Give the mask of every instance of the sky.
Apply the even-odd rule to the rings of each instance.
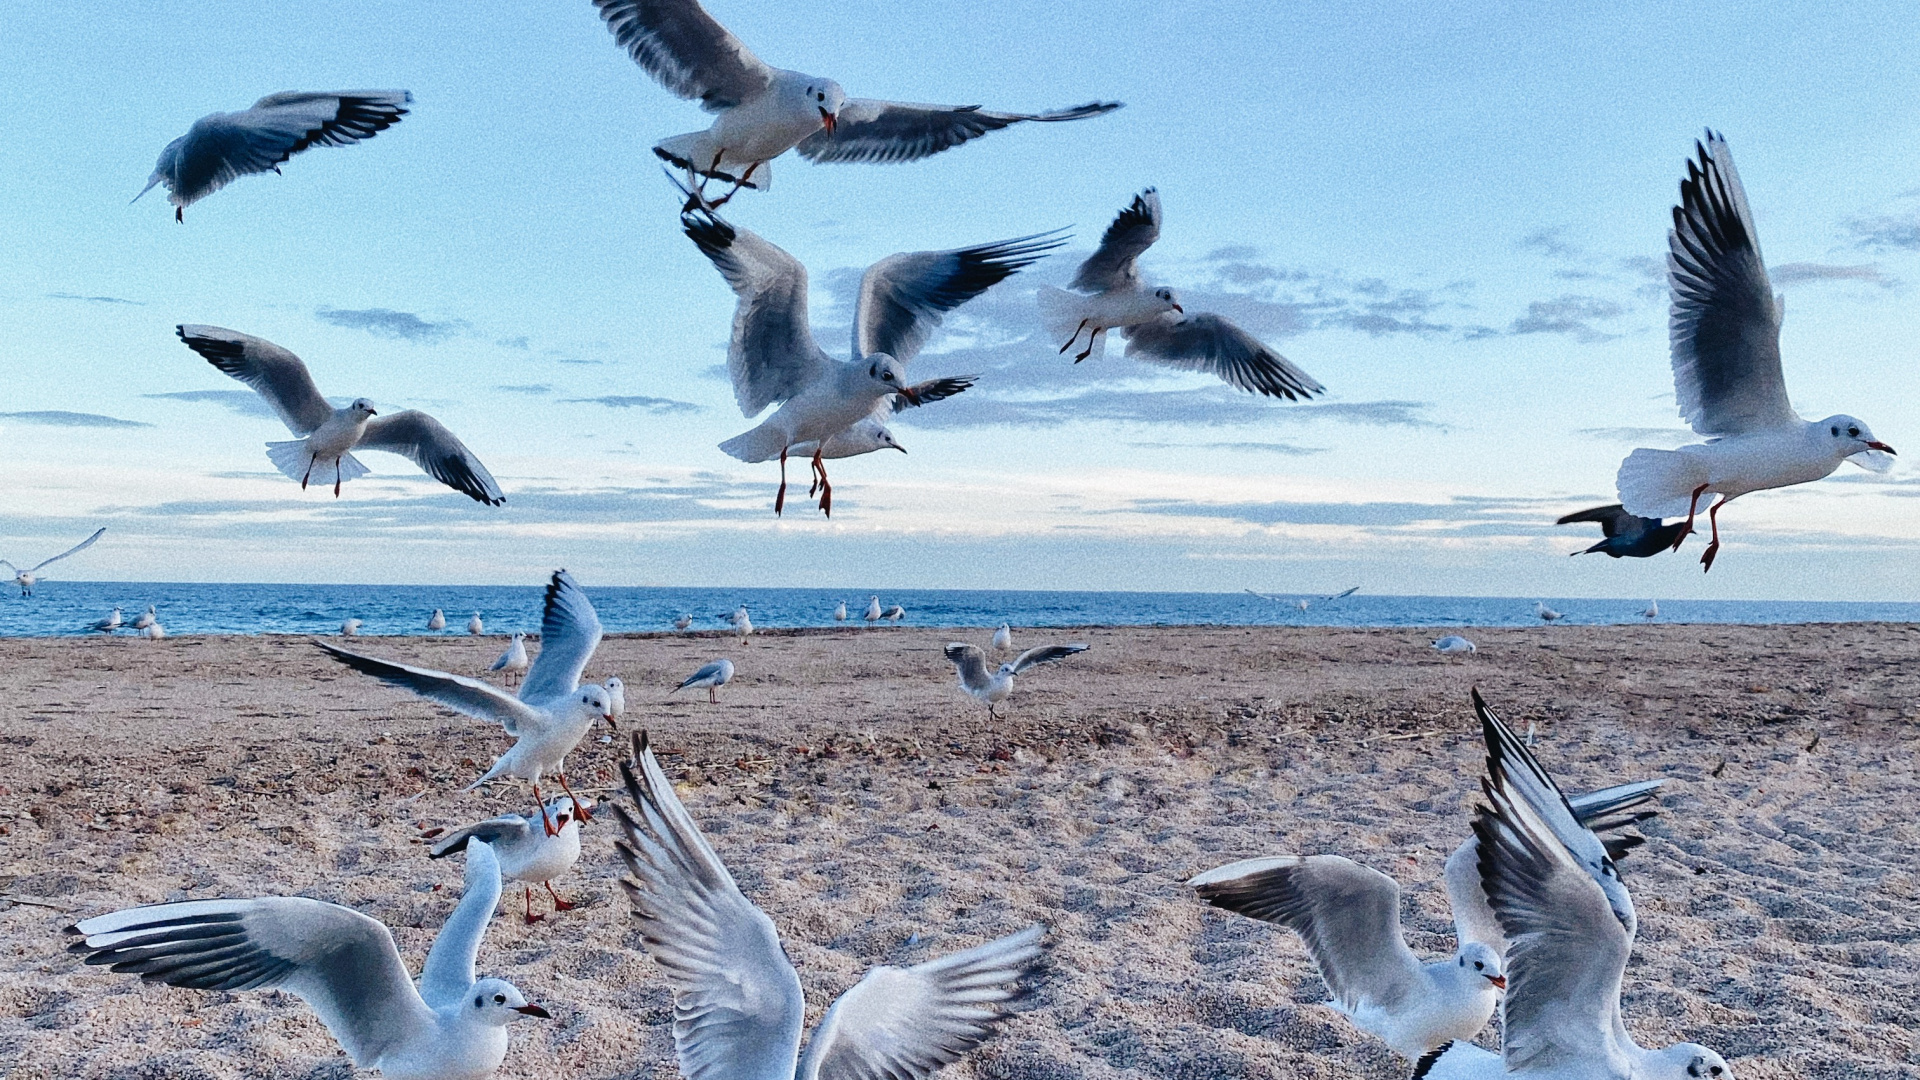
[[[1743,498],[1722,515],[1727,544],[1710,576],[1688,551],[1647,561],[1566,556],[1598,538],[1555,517],[1614,499],[1613,472],[1630,448],[1689,442],[1674,405],[1665,329],[1664,238],[1692,142],[1710,125],[1729,138],[1785,310],[1787,388],[1804,416],[1852,412],[1898,449],[1920,441],[1920,73],[1908,56],[1920,8],[1896,5],[1579,3],[1087,4],[849,0],[829,6],[712,1],[709,10],[768,62],[835,78],[853,95],[1025,110],[1117,99],[1127,107],[1085,123],[1019,126],[912,165],[813,165],[790,154],[724,211],[810,268],[812,321],[824,349],[844,356],[860,269],[883,257],[1072,227],[1070,247],[954,313],[909,371],[916,378],[979,372],[968,394],[903,416],[894,429],[908,449],[832,463],[836,513],[770,513],[777,467],[736,463],[715,445],[747,428],[723,372],[734,297],[685,236],[650,145],[710,122],[631,63],[586,0],[463,3],[15,2],[0,40],[0,232],[0,558],[33,563],[108,525],[101,543],[50,574],[92,580],[533,583],[557,565],[600,585],[1036,588],[1661,597],[1920,600],[1920,476],[1911,464]],[[1039,335],[1032,290],[1065,281],[1115,213],[1147,185],[1161,190],[1166,224],[1142,271],[1251,330],[1329,387],[1323,399],[1289,405],[1108,354],[1076,366]],[[304,357],[325,394],[432,412],[478,453],[508,494],[504,508],[484,508],[381,453],[338,500],[275,473],[262,444],[290,437],[255,398],[173,337],[177,322],[213,323],[270,339]],[[279,176],[244,177],[174,219],[160,191],[130,206],[160,149],[198,118],[283,89],[409,88],[412,114],[370,142],[298,155]]]

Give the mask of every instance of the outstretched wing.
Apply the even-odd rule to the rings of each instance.
[[[906,162],[924,158],[1017,123],[1070,121],[1101,115],[1121,107],[1121,103],[1097,102],[1035,114],[985,111],[978,106],[946,106],[848,98],[842,106],[831,134],[824,128],[798,144],[798,152],[812,162]]]
[[[488,505],[502,505],[506,499],[486,467],[453,433],[429,415],[415,410],[407,410],[388,416],[378,417],[370,421],[359,444],[362,448],[382,450],[403,455],[441,483]]]
[[[1619,535],[1637,536],[1649,529],[1659,527],[1660,519],[1641,517],[1627,513],[1621,504],[1616,503],[1567,514],[1557,519],[1556,524],[1584,523],[1588,522],[1601,524],[1604,536],[1609,538]]]
[[[475,968],[478,951],[502,891],[501,875],[496,854],[488,843],[482,840],[474,840],[466,844],[463,897],[435,939],[420,976],[419,993],[429,1006],[438,1009],[462,1000],[476,980]]]
[[[440,859],[466,850],[471,841],[482,841],[490,845],[511,845],[532,835],[532,827],[528,819],[520,815],[508,814],[482,821],[455,831],[434,841],[428,852],[430,859]]]
[[[321,395],[304,363],[293,353],[266,340],[225,328],[185,323],[176,327],[177,336],[189,347],[222,372],[246,384],[262,396],[294,434],[306,437],[332,417],[333,409]]]
[[[977,646],[958,642],[945,645],[944,656],[955,664],[961,684],[969,690],[983,690],[987,688],[991,680],[982,652]]]
[[[1126,328],[1127,355],[1166,367],[1212,374],[1240,390],[1291,400],[1311,397],[1325,390],[1316,380],[1223,316],[1210,313],[1183,314],[1168,311],[1159,318]]]
[[[1037,665],[1057,661],[1071,655],[1086,651],[1090,647],[1086,644],[1076,643],[1074,644],[1040,646],[1026,651],[1019,655],[1013,663],[1014,674],[1017,674]]]
[[[576,688],[602,637],[602,625],[589,599],[567,572],[562,568],[554,573],[547,587],[543,608],[540,651],[528,671],[519,693],[520,699],[527,702],[543,701],[571,694]]]
[[[1065,243],[1057,231],[959,249],[894,254],[870,266],[863,276],[853,323],[853,356],[858,359],[884,352],[904,364],[915,358],[945,313],[963,304]]]
[[[788,400],[826,372],[831,360],[817,347],[808,322],[807,271],[794,257],[750,231],[733,226],[703,208],[681,215],[684,232],[716,266],[738,298],[729,348],[728,369],[742,413],[750,418],[771,404]]]
[[[367,656],[345,650],[324,641],[314,640],[314,644],[343,664],[473,718],[500,723],[508,734],[517,734],[522,723],[530,721],[537,724],[540,718],[538,713],[520,700],[481,680]]]
[[[876,409],[876,416],[881,417],[902,412],[908,409],[953,397],[974,385],[980,376],[976,374],[941,378],[914,384],[910,387],[911,395],[901,394],[889,395]]]
[[[773,82],[773,71],[703,9],[697,0],[595,0],[595,4],[616,40],[640,66],[678,97],[699,100],[705,110],[718,112],[764,93]]]
[[[1119,213],[1104,233],[1099,248],[1081,264],[1071,284],[1072,288],[1093,292],[1102,292],[1136,282],[1139,277],[1137,260],[1158,238],[1161,226],[1161,207],[1156,188],[1149,188],[1136,195],[1130,206]]]
[[[105,533],[107,527],[101,527],[85,540],[71,548],[32,567],[24,572],[30,574],[35,573],[46,566],[75,554],[91,546]],[[17,576],[20,572],[17,568],[13,568]]]
[[[298,153],[312,146],[342,146],[367,139],[395,124],[407,113],[412,94],[404,90],[337,92],[284,92],[265,96],[244,112],[211,114],[195,122],[185,137],[166,148],[159,170],[177,204],[185,206],[221,188],[239,176],[272,171]]]

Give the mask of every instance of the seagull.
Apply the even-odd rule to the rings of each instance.
[[[747,607],[743,604],[731,615],[730,624],[742,643],[744,643],[748,636],[752,633],[754,628],[748,613]]]
[[[514,632],[509,645],[490,667],[489,671],[502,672],[504,681],[510,685],[529,668],[529,660],[525,645],[525,632]]]
[[[349,452],[355,449],[379,450],[406,456],[436,480],[482,503],[499,506],[506,500],[489,472],[464,444],[433,417],[412,409],[380,419],[370,399],[360,398],[337,410],[321,395],[304,363],[293,353],[264,339],[215,326],[184,324],[175,329],[182,341],[216,368],[259,392],[299,440],[267,443],[269,460],[284,474],[300,481],[304,491],[309,481],[332,471],[336,498],[343,483],[371,472]]]
[[[97,632],[112,633],[122,626],[122,609],[116,605],[108,616],[99,619],[92,623],[90,629]]]
[[[1050,333],[1068,335],[1059,352],[1066,353],[1085,333],[1089,342],[1075,357],[1076,363],[1102,351],[1107,330],[1123,328],[1128,340],[1127,356],[1172,368],[1213,374],[1237,389],[1293,401],[1323,392],[1325,387],[1228,319],[1212,313],[1186,313],[1172,289],[1142,284],[1136,260],[1159,238],[1162,210],[1157,190],[1148,187],[1107,228],[1097,251],[1082,263],[1071,283],[1071,291],[1042,286],[1037,296]]]
[[[1392,878],[1340,856],[1323,854],[1303,857],[1294,855],[1242,860],[1196,876],[1187,883],[1209,904],[1288,928],[1299,935],[1334,997],[1328,1005],[1411,1061],[1452,1040],[1471,1040],[1488,1023],[1507,980],[1498,952],[1468,937],[1465,926],[1457,926],[1457,949],[1449,959],[1423,964],[1406,945],[1400,923],[1400,889]]]
[[[1709,513],[1713,536],[1700,562],[1709,571],[1719,548],[1717,510],[1744,493],[1811,482],[1828,476],[1847,460],[1877,473],[1891,468],[1893,448],[1877,439],[1862,421],[1842,413],[1809,423],[1795,412],[1786,394],[1778,341],[1784,303],[1772,293],[1745,193],[1724,138],[1708,130],[1705,145],[1696,142],[1698,161],[1690,161],[1669,235],[1670,344],[1676,397],[1691,428],[1710,441],[1673,450],[1635,448],[1619,467],[1616,485],[1626,512],[1643,517],[1687,516],[1674,545],[1691,532],[1702,495],[1719,494]]]
[[[841,601],[836,606],[832,614],[833,619],[838,622],[844,622],[848,616],[847,608],[845,602]]]
[[[21,589],[23,597],[31,596],[33,588],[38,581],[37,572],[46,566],[75,554],[91,546],[105,533],[107,527],[101,527],[85,540],[67,550],[25,570],[20,569],[6,560],[0,560],[0,564],[14,575],[13,583]]]
[[[1461,635],[1447,635],[1432,642],[1431,647],[1442,654],[1468,653],[1475,652],[1476,648],[1473,642]]]
[[[1660,616],[1660,612],[1657,600],[1650,602],[1649,606],[1641,613],[1643,618],[1649,620],[1657,620]]]
[[[810,457],[817,452],[822,459],[845,459],[885,449],[907,452],[886,425],[887,419],[899,412],[953,396],[972,386],[979,376],[959,376],[942,378],[919,383],[880,400],[871,413],[847,428],[825,440],[800,443],[789,448],[789,456]],[[818,486],[818,477],[808,493],[813,495]]]
[[[805,1008],[802,987],[771,919],[746,897],[680,801],[642,734],[635,737],[634,761],[620,764],[633,809],[616,804],[625,839],[615,845],[628,871],[621,884],[628,894],[642,939],[675,994],[674,1036],[680,1069],[687,1077],[780,1080],[863,1077],[923,1080],[986,1040],[1042,957],[1045,926],[1038,923],[1009,936],[910,967],[877,966],[834,1002],[814,1028],[803,1057],[799,1054]]]
[[[602,626],[588,598],[565,570],[555,571],[546,589],[541,628],[541,649],[515,697],[481,680],[353,653],[317,640],[315,644],[341,663],[475,719],[499,723],[517,741],[491,768],[464,790],[471,791],[502,776],[529,780],[536,802],[546,804],[538,785],[543,776],[552,775],[570,798],[574,797],[565,775],[565,758],[600,718],[615,726],[611,700],[602,686],[578,682],[602,637]],[[550,836],[558,833],[549,817],[545,828]]]
[[[984,111],[978,105],[957,107],[847,98],[840,84],[830,79],[767,66],[694,0],[594,0],[615,39],[640,66],[677,97],[697,101],[717,118],[707,130],[671,137],[652,148],[659,158],[692,174],[734,184],[722,203],[744,186],[765,191],[770,185],[771,160],[797,146],[801,155],[813,162],[901,162],[918,160],[1022,121],[1061,122],[1097,116],[1120,108],[1120,103],[1094,102],[1068,109],[1030,114]]]
[[[870,624],[879,621],[882,617],[882,611],[877,596],[872,596],[868,605],[863,613],[863,619]]]
[[[993,651],[998,652],[1010,651],[1012,647],[1010,628],[1010,624],[1004,622],[994,633],[991,639],[990,646]]]
[[[831,495],[819,443],[850,427],[896,396],[918,403],[918,391],[907,381],[905,367],[918,353],[944,315],[1064,243],[1048,233],[968,248],[892,255],[871,266],[863,276],[853,319],[853,359],[839,362],[821,350],[807,322],[807,269],[787,252],[703,209],[681,215],[684,232],[716,266],[738,297],[727,364],[738,404],[749,419],[775,403],[780,407],[756,427],[719,445],[724,452],[746,463],[780,459],[782,480],[775,502],[776,515],[784,507],[786,458],[797,444],[815,443],[812,461],[822,511],[830,515]]]
[[[467,632],[472,636],[479,636],[483,634],[484,630],[484,622],[479,612],[475,610],[467,625]]]
[[[1319,598],[1323,602],[1329,602],[1344,599],[1353,595],[1361,589],[1358,585],[1347,589],[1339,593],[1326,596]]]
[[[438,632],[444,630],[447,625],[443,610],[436,607],[433,611],[427,624],[427,629],[431,632]]]
[[[691,613],[683,613],[673,621],[673,628],[680,631],[685,631],[690,627],[693,620]]]
[[[580,823],[588,818],[577,815],[575,809],[592,810],[592,802],[582,799],[577,806],[570,797],[555,797],[531,815],[509,814],[482,821],[442,836],[437,828],[422,836],[433,841],[428,857],[438,859],[469,849],[473,841],[482,842],[497,858],[502,879],[523,883],[524,922],[530,926],[546,917],[531,912],[531,883],[542,883],[549,893],[554,911],[567,911],[577,906],[562,899],[550,883],[575,865],[581,853]],[[543,817],[558,825],[558,833],[549,836],[541,826]]]
[[[1688,526],[1682,522],[1665,523],[1661,518],[1640,517],[1626,512],[1620,504],[1611,504],[1568,514],[1557,519],[1556,524],[1588,522],[1600,523],[1604,538],[1590,547],[1569,554],[1604,553],[1615,559],[1623,557],[1644,558],[1675,549],[1684,541]]]
[[[1579,823],[1568,801],[1517,736],[1474,694],[1488,746],[1487,773],[1481,784],[1489,804],[1476,807],[1473,828],[1479,847],[1479,881],[1496,919],[1512,940],[1506,963],[1510,984],[1503,1006],[1503,1048],[1499,1055],[1461,1041],[1437,1049],[1419,1062],[1413,1075],[1431,1080],[1494,1080],[1505,1077],[1569,1080],[1606,1077],[1688,1080],[1731,1080],[1731,1070],[1720,1053],[1694,1042],[1653,1050],[1640,1047],[1627,1032],[1620,1012],[1620,987],[1637,926],[1630,898],[1599,838]]]
[[[161,640],[167,637],[167,632],[162,624],[156,621],[147,626],[142,633],[150,640]]]
[[[283,92],[265,96],[242,112],[210,114],[194,122],[187,134],[170,142],[163,150],[147,184],[133,202],[164,182],[178,222],[183,221],[183,208],[214,192],[241,175],[281,171],[279,166],[310,146],[345,146],[367,139],[397,123],[407,112],[413,96],[406,90],[385,91]]]
[[[139,615],[130,627],[137,631],[143,631],[157,622],[157,613],[154,605],[150,605],[144,614]]]
[[[893,624],[896,624],[904,618],[906,614],[903,607],[896,605],[889,607],[884,617]]]
[[[625,708],[624,683],[619,676],[610,676],[602,684],[607,692],[611,707],[611,714],[615,722],[624,716]]]
[[[463,895],[429,952],[416,987],[386,925],[349,908],[304,897],[193,901],[133,908],[81,921],[66,931],[80,938],[68,948],[90,965],[107,965],[115,972],[140,974],[144,981],[211,991],[283,989],[307,1002],[357,1067],[419,1080],[473,1080],[493,1075],[508,1050],[507,1025],[522,1016],[550,1017],[505,980],[474,977],[477,954],[501,892],[499,862],[483,841],[469,845]]]
[[[955,665],[961,688],[976,700],[988,705],[990,716],[997,719],[996,706],[1011,694],[1015,676],[1036,665],[1057,661],[1088,649],[1086,644],[1047,645],[1027,650],[1012,660],[1002,664],[996,671],[989,672],[980,649],[974,645],[956,642],[945,645],[944,654]]]
[[[355,618],[348,618],[342,624],[340,630],[341,635],[351,637],[358,636],[359,629],[363,623],[361,619]]]
[[[717,703],[716,689],[731,681],[734,671],[734,664],[729,659],[721,659],[705,664],[675,688],[674,692],[691,687],[705,687],[708,691],[710,703]]]
[[[1549,607],[1542,602],[1536,600],[1536,615],[1542,622],[1549,623],[1565,618],[1564,614]]]

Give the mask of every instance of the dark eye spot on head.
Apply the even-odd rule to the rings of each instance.
[[[1859,429],[1856,427],[1850,427],[1848,430],[1849,435],[1853,437],[1858,437],[1860,433]]]
[[[816,94],[817,100],[823,102],[824,102],[824,93],[822,92]]]
[[[474,1003],[476,1008],[484,1006],[484,999],[480,996],[476,996]]]
[[[1830,429],[1831,434],[1837,437],[1839,433],[1839,430],[1837,426],[1835,426]]]
[[[1484,970],[1484,963],[1477,961],[1473,964],[1476,970]]]
[[[493,1000],[497,1003],[503,1003],[507,1000],[503,994],[496,994]]]

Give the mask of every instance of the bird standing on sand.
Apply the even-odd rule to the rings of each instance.
[[[624,681],[618,676],[611,676],[602,683],[607,692],[611,709],[612,718],[615,723],[624,716],[625,708]]]
[[[503,673],[503,681],[511,687],[523,673],[527,671],[530,665],[529,657],[525,647],[525,632],[514,632],[509,645],[490,667],[490,671]]]
[[[142,632],[147,639],[152,640],[160,640],[164,639],[168,636],[164,626],[157,621],[149,624]]]
[[[46,566],[75,554],[91,546],[105,533],[107,527],[101,527],[85,540],[67,550],[25,570],[21,570],[6,560],[0,560],[0,564],[14,575],[13,583],[20,588],[22,597],[31,596],[34,587],[38,581],[37,572]]]
[[[862,616],[865,621],[870,624],[877,623],[882,617],[882,611],[877,596],[872,596]]]
[[[503,880],[523,883],[524,922],[530,926],[546,918],[531,911],[531,883],[541,883],[549,893],[554,911],[566,911],[576,907],[559,896],[550,882],[574,866],[581,853],[580,835],[581,823],[589,818],[580,815],[577,810],[591,811],[592,802],[582,799],[577,807],[571,797],[556,797],[532,814],[509,814],[485,820],[444,835],[437,828],[423,833],[423,838],[433,841],[428,856],[436,860],[467,849],[474,840],[488,845],[497,857]],[[543,818],[554,822],[559,832],[549,835],[541,825]]]
[[[1669,237],[1670,343],[1675,392],[1683,418],[1708,441],[1672,450],[1637,448],[1620,465],[1616,484],[1626,512],[1643,517],[1687,516],[1675,544],[1691,532],[1702,495],[1721,495],[1709,510],[1712,538],[1700,561],[1709,571],[1720,546],[1716,512],[1741,494],[1822,480],[1847,460],[1878,473],[1891,468],[1893,448],[1878,440],[1863,422],[1845,413],[1807,422],[1794,410],[1786,394],[1780,352],[1781,303],[1772,292],[1747,199],[1725,139],[1710,130],[1688,167]]]
[[[481,636],[484,632],[484,622],[480,612],[475,611],[467,624],[467,632],[472,636]]]
[[[1657,620],[1660,616],[1660,612],[1657,600],[1650,602],[1648,607],[1641,613],[1643,618],[1647,620]]]
[[[96,632],[111,633],[116,631],[122,624],[122,609],[116,605],[109,615],[97,620],[91,624],[90,629]]]
[[[131,625],[132,630],[143,631],[157,622],[157,613],[154,605],[150,605],[144,613],[138,616]]]
[[[993,651],[1000,652],[1010,651],[1012,647],[1010,628],[1010,624],[1003,623],[994,633],[991,639],[990,646]]]
[[[848,612],[845,602],[841,601],[835,607],[832,614],[833,619],[837,622],[844,622],[848,617]]]
[[[427,624],[427,630],[431,632],[438,632],[444,630],[447,624],[443,610],[436,607],[432,613]]]
[[[1476,651],[1475,644],[1463,636],[1457,635],[1447,635],[1432,642],[1430,647],[1443,654],[1470,653]]]
[[[732,615],[730,619],[730,625],[740,641],[744,643],[754,630],[746,605],[742,604]]]
[[[1688,526],[1683,522],[1664,523],[1662,519],[1641,517],[1627,513],[1620,504],[1611,504],[1568,514],[1557,519],[1556,524],[1591,522],[1601,524],[1604,539],[1589,547],[1569,554],[1604,553],[1615,559],[1623,557],[1644,558],[1675,549],[1683,542]]]
[[[716,689],[729,683],[734,673],[734,666],[730,660],[723,658],[704,665],[675,688],[674,692],[691,687],[705,687],[708,691],[710,703],[717,703]]]
[[[890,623],[898,624],[906,615],[904,608],[898,605],[894,605],[889,607],[884,616]]]
[[[355,618],[349,618],[343,621],[339,633],[343,636],[351,637],[358,636],[358,631],[363,624],[362,620]]]
[[[1053,662],[1087,650],[1089,646],[1081,643],[1035,647],[1026,651],[990,673],[978,646],[958,642],[945,645],[944,654],[955,666],[961,688],[976,700],[988,706],[990,717],[998,718],[994,708],[1011,694],[1015,676],[1036,665]]]
[[[1543,623],[1550,623],[1565,618],[1564,614],[1547,606],[1542,602],[1536,601],[1536,615]]]

